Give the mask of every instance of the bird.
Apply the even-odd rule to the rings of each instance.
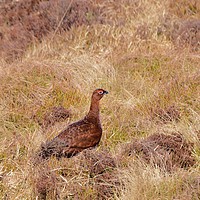
[[[82,119],[69,125],[54,138],[51,140],[41,145],[41,147],[39,155],[43,159],[47,159],[52,156],[54,156],[58,158],[65,157],[69,158],[88,148],[92,148],[96,147],[99,143],[102,135],[102,128],[99,113],[100,112],[99,103],[102,97],[109,92],[103,89],[96,89],[92,94],[91,98],[91,102],[89,111],[86,116]]]

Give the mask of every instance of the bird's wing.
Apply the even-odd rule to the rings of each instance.
[[[96,146],[99,142],[101,137],[101,134],[97,134],[98,133],[94,134],[87,134],[81,135],[73,140],[72,141],[70,145],[70,149],[71,148],[86,149],[87,148]]]
[[[102,131],[101,127],[93,123],[88,122],[83,120],[81,120],[70,125],[63,131],[57,136],[59,138],[67,143],[68,143],[70,148],[87,148],[94,145],[99,142],[102,132]]]
[[[82,135],[88,134],[99,130],[100,129],[102,128],[100,127],[99,127],[93,123],[87,122],[89,121],[81,120],[79,121],[74,123],[69,125],[69,126],[60,133],[57,137],[61,139],[68,140],[70,140],[74,138],[78,137]]]

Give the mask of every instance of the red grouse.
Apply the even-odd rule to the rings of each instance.
[[[64,129],[60,134],[50,141],[49,141],[42,145],[41,150],[39,154],[43,159],[50,157],[52,155],[56,156],[57,158],[64,157],[71,157],[75,155],[83,150],[87,148],[94,147],[100,142],[102,131],[99,115],[99,103],[100,99],[105,95],[103,94],[107,94],[108,92],[102,89],[96,89],[93,93],[91,99],[91,104],[90,109],[87,115],[81,120],[71,124]]]

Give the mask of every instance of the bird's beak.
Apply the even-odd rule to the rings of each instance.
[[[109,94],[107,93],[109,92],[104,90],[104,94]]]

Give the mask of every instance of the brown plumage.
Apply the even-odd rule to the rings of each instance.
[[[75,155],[83,150],[87,148],[94,147],[98,144],[101,138],[102,132],[102,130],[99,115],[99,103],[100,99],[105,95],[103,94],[107,94],[108,92],[102,89],[97,89],[92,93],[91,104],[90,109],[87,115],[81,120],[71,124],[63,130],[60,134],[50,141],[42,145],[40,153],[39,152],[40,157],[44,158],[44,159],[49,157],[53,155],[59,158],[60,157],[71,157]]]

